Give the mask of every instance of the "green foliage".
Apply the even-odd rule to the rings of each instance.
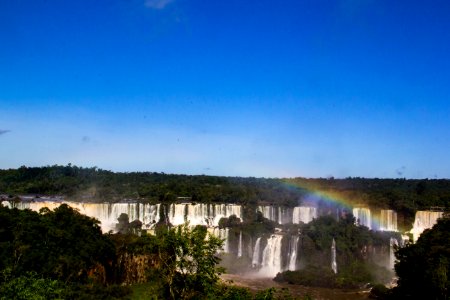
[[[374,285],[371,290],[369,296],[369,298],[374,299],[388,299],[386,298],[390,297],[390,291],[385,285],[381,284],[376,284],[378,285]]]
[[[166,299],[197,299],[206,297],[214,288],[219,278],[218,276],[221,269],[217,267],[220,259],[215,255],[222,246],[223,241],[207,233],[206,227],[198,226],[191,228],[186,224],[165,231],[159,237],[159,247],[158,252],[160,264],[159,275],[164,289],[163,294]]]
[[[252,300],[253,296],[249,289],[241,287],[231,285],[227,284],[228,285],[222,284],[218,284],[214,290],[210,293],[209,298],[213,299],[222,300]]]
[[[13,277],[10,269],[2,270],[0,285],[0,300],[7,300],[11,299],[22,300],[37,300],[58,299],[62,299],[65,292],[66,287],[61,281],[43,278],[39,277],[36,272],[28,272],[21,276],[17,277]]]
[[[357,288],[372,282],[384,282],[389,280],[393,274],[385,268],[378,265],[376,260],[369,251],[376,247],[380,249],[389,245],[389,238],[394,235],[398,238],[398,234],[376,232],[370,231],[365,227],[354,225],[354,216],[348,215],[338,221],[329,216],[320,217],[301,227],[302,234],[300,238],[301,249],[299,255],[301,268],[297,271],[287,271],[277,275],[276,280],[282,282],[311,286],[339,288]],[[336,244],[336,259],[339,273],[334,274],[331,269],[331,245],[334,237]]]
[[[443,179],[435,180],[423,179],[425,180],[347,178],[343,179],[325,178],[310,179],[304,178],[272,179],[208,176],[203,175],[195,176],[142,172],[116,173],[96,168],[83,168],[70,165],[65,166],[27,167],[23,166],[17,169],[0,170],[0,193],[15,195],[24,194],[65,195],[73,199],[95,201],[117,201],[127,198],[137,199],[144,201],[173,202],[179,197],[190,197],[193,201],[204,202],[223,202],[232,203],[237,202],[253,206],[259,203],[293,206],[297,205],[299,199],[303,199],[308,195],[308,191],[318,191],[329,192],[351,201],[362,202],[372,207],[380,207],[393,209],[402,213],[406,217],[399,220],[405,227],[410,225],[417,209],[426,209],[432,206],[446,207],[450,201],[450,180]]]
[[[396,299],[450,299],[450,219],[448,216],[438,220],[437,224],[431,229],[425,230],[415,244],[409,244],[403,248],[399,248],[396,252],[396,256],[398,261],[395,267],[396,272],[399,278],[397,287],[393,289],[393,294]]]
[[[113,285],[105,286],[104,283],[112,281],[108,276],[112,274],[111,270],[115,257],[115,247],[108,235],[103,235],[96,220],[83,215],[64,204],[52,211],[44,209],[39,213],[28,210],[9,209],[0,206],[0,268],[2,275],[0,286],[0,295],[6,299],[117,299],[126,297],[129,292],[127,288]],[[104,276],[98,277],[91,275],[102,269]]]
[[[309,266],[304,269],[296,271],[289,271],[278,273],[274,280],[278,282],[286,282],[290,284],[304,285],[307,286],[330,287],[337,287],[336,278],[335,274],[331,270],[330,268]]]
[[[69,165],[65,166],[27,167],[23,166],[17,169],[0,170],[0,194],[30,194],[63,195],[69,196],[73,199],[95,201],[117,201],[127,198],[139,199],[143,201],[164,202],[173,202],[179,197],[189,197],[194,201],[205,202],[254,203],[258,201],[271,202],[276,199],[278,204],[295,205],[302,192],[301,190],[285,189],[282,181],[277,179],[266,179],[210,176],[199,175],[195,176],[145,172],[115,173],[97,168],[85,168]]]
[[[118,222],[116,225],[116,231],[122,234],[130,234],[128,233],[140,234],[141,232],[142,227],[142,223],[141,221],[137,219],[131,222],[129,220],[129,215],[125,213],[121,213],[121,214],[118,219],[117,218]]]
[[[0,206],[0,222],[2,229],[0,233],[0,243],[1,247],[0,258],[0,265],[2,269],[9,267],[14,274],[23,274],[29,271],[33,271],[46,277],[66,281],[86,282],[88,275],[88,271],[99,264],[107,268],[109,262],[114,259],[115,251],[114,246],[108,237],[103,235],[97,221],[82,214],[64,204],[52,211],[45,209],[38,213],[27,210],[8,209]]]

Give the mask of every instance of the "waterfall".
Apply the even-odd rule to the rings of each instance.
[[[258,267],[260,264],[260,247],[261,237],[258,237],[256,241],[255,246],[253,253],[252,260],[252,267]]]
[[[225,253],[230,253],[230,249],[229,236],[229,228],[225,228],[225,234],[224,232],[225,237],[225,241],[224,250]]]
[[[294,207],[293,212],[293,223],[297,224],[301,222],[305,223],[305,224],[310,222],[315,218],[317,218],[317,209],[316,207],[304,206],[300,206],[298,207]]]
[[[383,231],[397,231],[397,214],[395,211],[391,210],[381,210],[380,221],[380,230]]]
[[[185,214],[187,204],[171,204],[169,208],[169,220],[171,224],[176,226],[179,225],[183,224],[186,220],[186,212]],[[190,224],[193,225],[195,224]]]
[[[257,211],[260,211],[264,217],[279,224],[287,224],[292,223],[292,209],[286,207],[267,205],[265,206],[258,206]]]
[[[11,203],[8,201],[2,201],[1,203],[3,206],[8,208],[11,209],[12,207]]]
[[[221,218],[227,218],[234,215],[242,220],[242,210],[240,205],[228,204],[206,204],[200,203],[196,204],[188,203],[182,204],[170,204],[170,214],[169,218],[171,223],[174,225],[178,225],[182,224],[187,220],[192,225],[218,226],[218,224]]]
[[[186,217],[189,221],[191,225],[210,225],[211,223],[209,220],[209,212],[208,208],[209,208],[207,204],[203,204],[199,203],[201,204],[186,204],[187,208],[187,215]]]
[[[411,232],[413,235],[413,241],[416,242],[424,230],[432,227],[437,223],[437,219],[443,216],[443,212],[429,211],[417,211],[415,217],[413,228]]]
[[[281,272],[282,268],[281,263],[281,243],[283,236],[278,234],[273,234],[268,240],[266,246],[263,251],[262,260],[262,267],[259,273],[264,276],[273,277],[279,272]]]
[[[258,211],[260,211],[262,213],[263,217],[275,222],[278,222],[278,215],[276,210],[274,206],[258,206]]]
[[[289,249],[290,249],[289,255],[289,259],[288,270],[295,271],[296,269],[296,265],[298,246],[299,236],[291,236]]]
[[[160,219],[160,208],[161,204],[152,205],[148,204],[140,205],[141,208],[142,206],[142,210],[140,213],[140,217],[142,222],[146,228],[150,228],[154,226]]]
[[[337,274],[337,270],[336,253],[336,249],[335,240],[333,237],[331,248],[331,267],[334,273]]]
[[[213,224],[212,225],[217,227],[221,218],[227,218],[231,216],[231,215],[235,215],[236,217],[240,218],[241,221],[243,221],[243,215],[242,208],[240,205],[230,204],[214,204],[212,205],[211,214],[212,212],[211,219]]]
[[[145,228],[150,228],[155,223],[159,221],[160,217],[159,212],[160,204],[155,205],[135,203],[89,203],[64,201],[60,202],[52,201],[37,201],[33,202],[21,202],[16,205],[20,209],[30,209],[38,212],[40,209],[45,207],[53,210],[62,204],[66,204],[71,207],[78,210],[81,213],[97,219],[101,222],[100,226],[104,232],[115,229],[115,224],[117,223],[117,219],[122,213],[126,213],[129,217],[130,222],[136,220],[136,219],[142,222]]]
[[[223,228],[215,227],[211,229],[208,229],[212,231],[212,234],[221,239],[224,240],[224,244],[223,245],[222,250],[218,251],[219,252],[225,253],[229,253],[229,245],[228,238],[229,228]]]
[[[360,225],[361,226],[365,226],[371,229],[371,213],[369,208],[353,208],[353,214],[356,219],[356,224]]]
[[[242,231],[240,231],[239,237],[238,252],[237,256],[240,257],[242,257]]]
[[[278,223],[281,224],[287,224],[292,223],[292,209],[285,207],[278,207]]]
[[[394,247],[399,245],[397,239],[391,237],[390,239],[390,243],[389,260],[389,267],[392,271],[394,269],[395,261]]]

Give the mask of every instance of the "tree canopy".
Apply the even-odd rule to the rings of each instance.
[[[393,299],[450,299],[450,219],[448,215],[439,220],[433,228],[425,230],[415,244],[408,244],[406,247],[397,249],[396,256],[398,261],[395,266],[395,270],[398,276],[398,286],[393,289]]]

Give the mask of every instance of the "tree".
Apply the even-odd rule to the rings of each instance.
[[[208,293],[212,293],[219,278],[218,276],[222,269],[217,267],[220,259],[216,256],[217,252],[222,246],[223,240],[207,233],[206,227],[198,226],[192,228],[185,224],[174,228],[171,228],[164,232],[160,233],[160,243],[158,251],[160,266],[160,273],[163,289],[164,297],[171,299],[197,299],[206,298]]]
[[[13,275],[20,275],[32,271],[42,276],[67,282],[86,282],[90,271],[99,265],[108,269],[115,256],[115,250],[114,245],[107,235],[103,235],[99,226],[99,221],[81,214],[64,203],[53,211],[42,209],[40,213],[28,210],[8,209],[0,206],[0,223],[2,230],[0,230],[0,269],[11,268]]]
[[[393,295],[395,299],[450,299],[450,219],[448,215],[445,218],[439,219],[436,225],[431,229],[425,230],[415,244],[410,244],[403,248],[397,250],[396,255],[398,262],[394,267],[399,278],[397,287],[393,289]]]

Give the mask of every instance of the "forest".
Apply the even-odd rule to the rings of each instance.
[[[123,215],[118,219],[119,233],[102,233],[97,220],[83,215],[64,203],[53,211],[44,208],[39,212],[6,208],[0,204],[0,299],[133,299],[133,283],[146,283],[147,299],[233,299],[237,300],[312,299],[308,294],[301,298],[294,298],[288,291],[264,290],[255,293],[248,289],[224,283],[219,280],[220,274],[227,271],[220,265],[221,256],[217,254],[223,245],[223,240],[209,234],[204,226],[191,227],[187,224],[175,227],[160,221],[153,235],[143,232]],[[450,219],[447,214],[433,228],[425,231],[416,243],[396,248],[397,261],[395,268],[398,278],[398,285],[390,290],[383,285],[391,275],[367,258],[367,253],[362,249],[383,244],[386,236],[355,225],[352,215],[338,221],[325,215],[308,224],[300,225],[303,236],[302,267],[297,271],[288,271],[276,274],[275,281],[311,286],[334,288],[353,288],[372,287],[370,297],[377,299],[426,299],[448,299],[450,283],[448,275],[450,268]],[[332,237],[337,238],[337,262],[340,270],[335,274],[330,270],[328,255]],[[273,229],[270,221],[257,214],[252,227],[269,232]],[[221,225],[238,226],[231,220],[222,220]],[[243,224],[251,231],[252,224]]]
[[[411,215],[417,210],[433,207],[447,207],[450,202],[450,179],[405,179],[353,178],[338,179],[332,178],[254,178],[195,175],[181,175],[150,172],[112,172],[95,167],[85,168],[68,164],[67,166],[23,167],[16,169],[0,170],[0,194],[11,196],[24,195],[61,195],[76,201],[96,202],[101,201],[115,202],[126,200],[132,200],[144,202],[174,202],[180,197],[187,197],[194,202],[219,202],[249,204],[263,203],[290,206],[294,206],[308,197],[311,191],[337,194],[351,202],[362,203],[375,207],[394,209]]]
[[[64,204],[53,211],[46,209],[37,212],[0,207],[0,299],[132,299],[133,292],[129,287],[136,283],[150,283],[147,292],[155,299],[292,299],[288,294],[282,295],[271,289],[255,293],[247,289],[221,283],[218,276],[224,272],[240,272],[236,265],[252,265],[245,256],[238,259],[231,255],[218,255],[224,241],[209,234],[204,226],[191,227],[186,225],[172,227],[161,219],[151,235],[140,229],[142,224],[123,215],[117,219],[118,233],[102,233],[98,220],[83,215]],[[100,202],[138,201],[144,203],[170,203],[187,199],[193,202],[218,203],[238,203],[244,206],[244,222],[233,216],[219,220],[219,226],[231,230],[230,244],[240,236],[245,240],[255,236],[271,236],[279,225],[265,218],[253,208],[257,205],[268,204],[292,207],[309,200],[314,191],[337,194],[355,204],[362,203],[370,207],[389,208],[400,212],[412,219],[415,211],[421,209],[448,208],[450,201],[450,180],[353,178],[253,178],[187,175],[141,172],[123,173],[69,165],[65,166],[23,167],[16,169],[0,170],[0,196],[2,200],[17,201],[26,194],[34,197],[59,196],[73,201]],[[371,297],[379,299],[414,299],[414,295],[433,296],[428,299],[448,299],[450,258],[450,224],[447,214],[432,230],[426,230],[416,243],[395,249],[398,263],[394,266],[399,279],[397,288],[387,289],[384,285],[393,275],[379,266],[375,252],[388,251],[389,239],[399,233],[374,232],[365,227],[356,226],[352,214],[348,211],[346,216],[337,220],[329,216],[322,216],[307,224],[294,224],[285,226],[285,234],[294,235],[301,232],[299,270],[281,272],[275,277],[275,281],[318,287],[359,289],[369,284],[372,288]],[[333,273],[328,265],[331,242],[336,239],[338,273]],[[414,291],[421,284],[433,293]],[[285,252],[288,245],[282,244]]]

